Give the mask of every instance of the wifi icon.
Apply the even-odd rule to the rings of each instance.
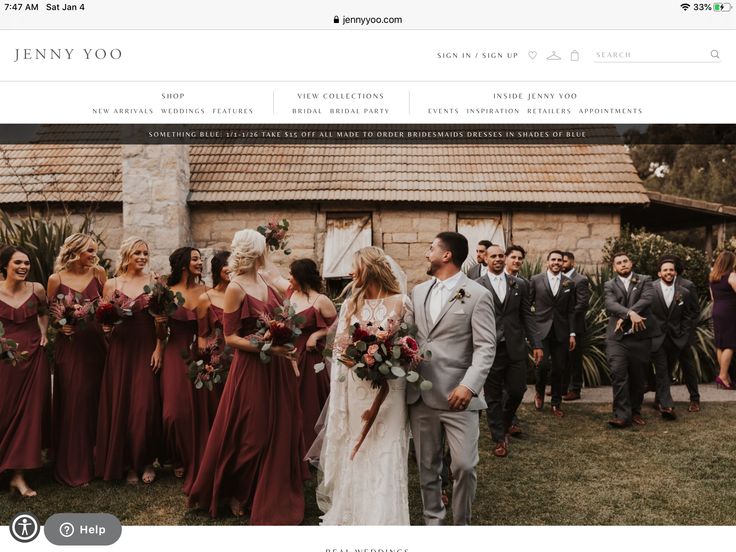
[[[687,3],[684,3],[679,6],[681,7],[683,11],[687,11],[691,6],[691,5]]]

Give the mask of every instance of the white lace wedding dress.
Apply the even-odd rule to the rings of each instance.
[[[374,423],[353,460],[350,456],[363,428],[362,413],[369,409],[377,393],[370,383],[357,378],[350,369],[335,359],[339,357],[338,346],[347,334],[348,323],[344,318],[347,301],[341,309],[331,372],[331,388],[320,458],[320,480],[317,490],[317,502],[323,512],[322,523],[326,525],[409,525],[408,488],[408,455],[409,433],[408,413],[405,397],[405,379],[389,380],[389,392],[379,411]],[[367,300],[363,308],[353,316],[350,324],[357,322],[385,326],[389,319],[413,322],[413,312],[407,295],[395,295],[384,299]]]

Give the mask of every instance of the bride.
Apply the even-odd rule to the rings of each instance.
[[[326,525],[409,525],[408,488],[408,454],[409,432],[404,379],[390,380],[388,394],[379,411],[376,419],[355,457],[351,460],[350,456],[363,428],[362,414],[369,409],[377,393],[370,383],[360,379],[346,366],[338,360],[349,338],[348,327],[357,322],[385,327],[389,320],[414,322],[410,299],[402,291],[400,281],[404,277],[398,266],[378,247],[366,247],[356,252],[353,261],[353,280],[351,290],[340,311],[332,364],[330,393],[320,458],[321,479],[317,489],[317,502],[323,512],[322,523]]]

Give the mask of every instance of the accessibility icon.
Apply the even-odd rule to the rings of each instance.
[[[30,542],[37,538],[40,532],[40,524],[36,516],[29,512],[17,513],[10,522],[9,529],[14,539],[22,543]]]

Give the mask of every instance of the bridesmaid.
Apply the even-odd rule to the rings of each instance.
[[[207,439],[216,409],[216,395],[206,389],[196,390],[188,375],[188,367],[181,354],[192,346],[197,336],[197,315],[195,310],[199,297],[207,290],[201,279],[203,263],[199,250],[191,247],[182,247],[173,252],[169,258],[171,272],[166,283],[172,291],[181,293],[186,302],[169,317],[169,338],[165,348],[161,376],[161,393],[163,416],[164,441],[166,448],[166,456],[174,465],[174,476],[181,478],[186,476],[184,483],[185,491],[191,488]]]
[[[729,376],[729,370],[736,347],[736,254],[729,251],[722,251],[716,259],[709,276],[711,298],[713,302],[712,316],[719,373],[715,380],[718,387],[731,390],[736,389],[736,384]]]
[[[198,327],[198,345],[201,350],[207,346],[208,341],[214,337],[216,330],[223,331],[223,314],[225,291],[230,281],[230,269],[227,263],[230,255],[229,251],[218,251],[211,260],[211,269],[213,288],[208,290],[200,296],[197,307]],[[222,385],[218,385],[214,390],[219,399],[222,389]]]
[[[150,275],[144,272],[149,260],[149,247],[140,237],[129,237],[121,245],[116,276],[106,282],[103,291],[104,299],[109,300],[115,295],[128,302],[133,314],[117,326],[102,326],[109,339],[108,351],[100,395],[95,462],[96,475],[106,480],[120,480],[127,471],[126,482],[136,484],[140,473],[143,482],[150,485],[157,477],[153,465],[160,451],[161,435],[161,408],[158,379],[162,355],[162,342],[156,339],[154,319],[147,311],[148,296],[144,292],[144,287],[152,282]]]
[[[0,320],[4,328],[4,337],[18,342],[18,352],[28,352],[28,359],[13,364],[2,361],[0,365],[0,473],[11,469],[10,492],[17,491],[22,497],[34,497],[37,493],[27,485],[24,475],[26,470],[42,467],[41,454],[44,430],[44,409],[47,404],[50,386],[50,373],[44,348],[47,343],[48,317],[38,308],[46,304],[46,296],[42,284],[26,281],[31,267],[29,256],[21,247],[7,246],[0,254],[0,267],[4,280],[0,285]]]
[[[94,451],[97,423],[97,412],[101,378],[106,356],[106,347],[104,337],[99,327],[91,324],[77,329],[67,324],[61,328],[54,346],[54,448],[56,461],[54,473],[56,480],[71,487],[88,484],[94,476]],[[55,273],[50,276],[47,287],[49,300],[53,302],[59,294],[80,294],[83,300],[96,301],[100,299],[107,276],[105,270],[98,265],[97,242],[90,235],[75,233],[66,239],[56,260]]]
[[[316,437],[315,426],[328,397],[330,388],[330,377],[326,369],[316,374],[314,365],[323,361],[324,339],[338,314],[332,302],[327,296],[322,294],[322,281],[316,263],[310,259],[301,259],[293,262],[290,266],[290,281],[291,290],[290,302],[296,312],[306,319],[301,328],[303,333],[296,342],[297,358],[300,374],[299,379],[301,407],[303,414],[303,432],[306,449],[309,450]]]
[[[298,394],[298,382],[290,362],[294,353],[282,346],[273,346],[271,363],[265,366],[259,359],[258,348],[246,337],[255,331],[258,315],[271,312],[280,304],[277,294],[258,276],[258,269],[264,265],[266,251],[265,238],[256,231],[245,229],[235,234],[229,263],[232,270],[231,281],[226,290],[224,308],[224,328],[227,343],[236,350],[198,475],[189,494],[190,502],[208,508],[211,515],[216,516],[220,500],[227,500],[233,515],[242,516],[249,510],[251,525],[297,525],[302,521],[304,513],[303,481],[310,475],[302,458],[304,454]]]

